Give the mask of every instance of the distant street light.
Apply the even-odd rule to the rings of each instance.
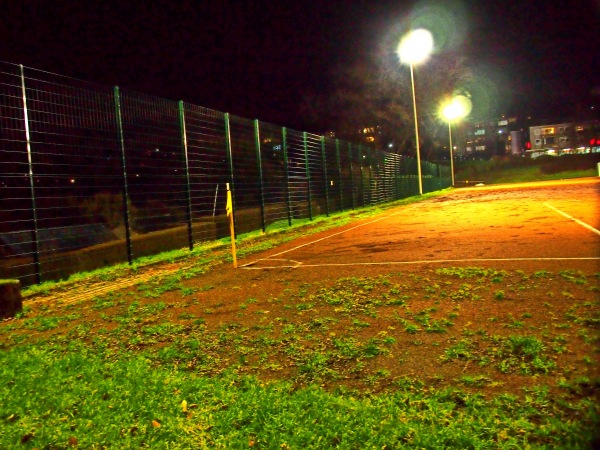
[[[451,175],[452,187],[455,183],[454,176],[453,154],[452,131],[452,123],[457,121],[467,116],[470,112],[472,108],[472,103],[470,99],[463,95],[459,95],[452,98],[449,102],[442,106],[441,114],[444,120],[448,122],[451,170]]]
[[[408,64],[410,68],[414,115],[415,127],[416,149],[416,153],[418,173],[419,193],[421,196],[423,193],[421,167],[419,138],[414,76],[413,65],[425,62],[433,49],[433,39],[432,35],[428,30],[422,29],[417,29],[409,33],[402,38],[398,47],[397,52],[400,58],[401,63]]]

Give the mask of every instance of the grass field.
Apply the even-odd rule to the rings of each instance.
[[[522,182],[544,181],[579,178],[588,177],[592,177],[597,175],[596,171],[592,169],[584,170],[574,170],[548,174],[541,171],[539,167],[524,167],[520,168],[513,168],[505,170],[493,170],[486,172],[460,173],[456,178],[457,181],[465,182],[466,181],[481,181],[487,184],[517,183]]]
[[[589,153],[580,155],[546,156],[535,159],[516,157],[493,158],[489,160],[469,160],[458,162],[456,166],[456,180],[460,183],[467,181],[478,181],[488,184],[515,183],[567,179],[598,176],[597,162],[600,162],[600,158],[598,154]]]
[[[567,269],[526,271],[483,267],[428,266],[385,270],[364,268],[354,276],[304,279],[289,270],[268,273],[274,287],[269,291],[219,275],[229,270],[226,241],[192,253],[174,252],[128,268],[119,267],[29,289],[22,315],[0,323],[0,449],[131,448],[174,449],[221,448],[269,448],[280,449],[331,448],[355,449],[370,448],[491,448],[591,448],[598,443],[600,369],[598,354],[600,335],[600,274]],[[286,231],[240,239],[241,254],[256,253],[302,235],[370,215],[374,211],[357,211]],[[130,286],[79,299],[75,294],[89,282],[133,277],[149,267],[165,269]],[[45,296],[62,290],[69,294],[57,301]]]

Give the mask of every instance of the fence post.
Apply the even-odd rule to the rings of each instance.
[[[191,191],[191,187],[188,152],[187,137],[185,120],[184,105],[183,101],[179,101],[179,121],[180,127],[182,148],[184,156],[186,181],[186,194],[187,198],[186,211],[186,215],[188,231],[188,243],[190,251],[193,250],[193,240],[192,217]]]
[[[329,188],[327,172],[326,156],[325,147],[325,137],[321,135],[321,147],[322,163],[323,177],[325,192],[325,198],[326,202],[325,204],[326,212],[326,216],[329,217]]]
[[[351,203],[351,208],[355,210],[354,189],[353,169],[352,152],[352,144],[348,143],[349,164],[350,174],[350,181]]]
[[[263,173],[262,169],[261,148],[260,144],[259,123],[257,118],[254,122],[256,153],[257,164],[259,183],[260,197],[261,222],[263,234],[266,230],[265,207],[264,196],[264,192]]]
[[[379,204],[380,191],[381,181],[381,175],[379,171],[379,162],[380,152],[379,150],[375,150],[372,156],[371,166],[371,170],[373,179],[372,198],[372,204]]]
[[[384,157],[383,152],[378,151],[377,160],[377,167],[376,167],[378,183],[377,196],[377,204],[382,204],[385,197],[386,183],[385,170],[384,166],[382,170],[381,161],[382,157]]]
[[[341,163],[339,143],[339,139],[336,139],[336,160],[338,172],[338,185],[339,195],[340,207],[340,211],[343,211],[343,193]]]
[[[361,200],[361,206],[363,207],[365,206],[364,189],[363,168],[363,162],[364,158],[363,157],[362,147],[363,146],[359,145],[358,150],[359,161],[360,173],[360,182],[361,190],[360,188],[362,202]]]
[[[285,193],[286,207],[288,220],[288,224],[290,227],[292,223],[291,204],[291,198],[289,186],[289,169],[288,165],[287,144],[287,131],[286,127],[282,127],[282,148],[284,163],[285,189]]]
[[[394,200],[398,200],[400,197],[400,188],[398,184],[399,179],[398,174],[398,167],[400,159],[397,154],[394,153]]]
[[[236,220],[236,193],[234,179],[234,174],[232,152],[231,138],[230,125],[230,117],[228,112],[224,113],[225,128],[226,150],[226,156],[229,172],[229,177],[230,189],[232,193],[232,213],[234,226],[234,230],[237,230],[237,225]],[[237,231],[236,232],[236,237],[237,235]]]
[[[381,199],[385,197],[385,184],[386,182],[385,171],[381,169],[381,159],[383,158],[383,154],[382,150],[377,152],[376,161],[377,193],[377,205],[382,203]]]
[[[368,184],[368,201],[370,207],[372,204],[372,170],[371,163],[372,165],[371,156],[371,149],[369,148],[367,149],[368,171],[368,175],[369,179]]]
[[[308,206],[309,218],[312,222],[313,219],[312,214],[312,198],[311,191],[310,172],[308,156],[307,141],[307,134],[306,130],[303,134],[303,142],[305,162],[305,170],[307,182],[307,196]]]
[[[31,231],[31,237],[33,249],[33,254],[35,277],[36,284],[41,284],[41,268],[39,254],[39,244],[38,223],[35,192],[35,183],[33,173],[33,164],[28,116],[24,70],[23,65],[19,65],[20,69],[22,96],[24,120],[24,126],[26,142],[26,146],[28,161],[28,165],[30,192],[32,213],[33,227]]]
[[[121,151],[121,161],[123,177],[122,195],[123,199],[124,217],[124,222],[126,237],[126,243],[128,262],[131,266],[133,259],[130,226],[129,201],[126,164],[126,160],[123,129],[121,109],[120,92],[119,87],[115,85],[114,90],[115,112],[119,146]]]

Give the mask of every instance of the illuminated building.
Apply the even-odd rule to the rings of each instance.
[[[596,120],[595,121],[575,122],[565,122],[535,126],[529,128],[531,146],[526,152],[533,158],[543,155],[554,155],[592,153],[600,152],[600,121]]]
[[[362,142],[374,145],[380,145],[382,131],[380,126],[368,126],[358,129],[358,133]]]
[[[525,151],[526,139],[526,127],[523,127],[520,120],[516,117],[502,116],[496,120],[484,121],[476,123],[464,123],[463,127],[464,133],[464,146],[458,143],[459,151],[467,156],[482,157],[487,156],[515,154],[520,154]]]

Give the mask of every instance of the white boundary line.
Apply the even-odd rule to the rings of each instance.
[[[338,263],[310,264],[304,264],[269,266],[253,267],[249,266],[263,260],[256,260],[258,261],[239,267],[249,270],[280,269],[283,268],[304,268],[327,267],[373,266],[392,265],[403,265],[426,264],[466,262],[501,262],[524,261],[592,261],[596,260],[600,261],[600,257],[558,257],[554,258],[548,257],[536,257],[532,258],[490,258],[468,259],[451,259],[429,260],[403,261],[377,262]],[[270,259],[266,258],[265,261]],[[292,261],[296,263],[297,261]]]
[[[299,245],[295,247],[275,254],[263,259],[271,259],[276,257],[296,250],[303,247],[311,245],[336,236],[359,228],[365,226],[369,225],[394,216],[402,213],[410,209],[414,208],[419,204],[414,204],[416,205],[411,205],[396,212],[391,214],[369,222],[361,224],[345,230],[335,233],[313,241],[303,244]],[[256,264],[259,260],[255,260],[255,261],[245,264],[238,266],[241,268],[245,268],[252,265]],[[278,266],[281,267],[287,267],[285,266]]]
[[[547,203],[544,203],[544,207],[545,206],[549,208],[568,219],[573,221],[585,228],[595,233],[596,234],[600,235],[600,231],[585,223],[581,221],[558,209]]]

